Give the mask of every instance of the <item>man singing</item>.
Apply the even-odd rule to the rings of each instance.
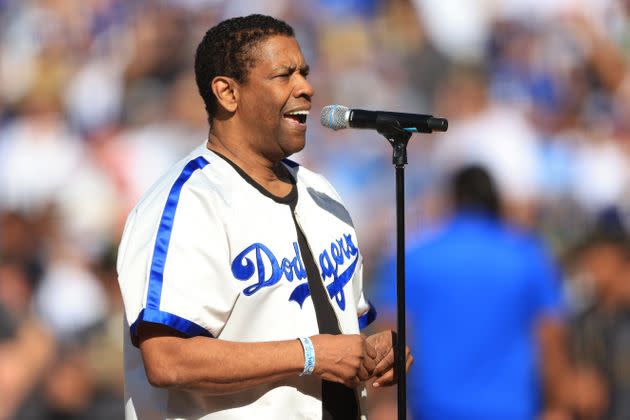
[[[358,331],[374,319],[375,313],[363,295],[361,255],[352,222],[338,195],[325,178],[285,158],[305,147],[306,122],[314,92],[306,77],[309,70],[290,26],[269,16],[255,15],[223,21],[207,32],[197,49],[195,67],[197,83],[208,113],[210,128],[208,140],[177,164],[148,191],[129,215],[119,250],[118,271],[129,329],[125,342],[126,419],[281,419],[355,419],[365,417],[365,381],[375,376],[375,387],[394,383],[392,338],[389,330],[365,338]],[[407,369],[413,361],[407,350]]]

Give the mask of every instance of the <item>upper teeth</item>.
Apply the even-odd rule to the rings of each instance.
[[[295,111],[287,113],[287,115],[308,115],[309,113],[309,111],[307,110],[303,110],[299,111]]]

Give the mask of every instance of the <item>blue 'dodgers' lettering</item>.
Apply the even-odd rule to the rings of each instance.
[[[260,243],[254,243],[237,255],[231,266],[232,272],[236,279],[243,281],[250,280],[257,272],[257,282],[246,287],[243,291],[244,295],[251,296],[262,288],[271,286],[279,282],[283,277],[291,283],[294,279],[300,280],[307,279],[306,271],[300,255],[298,244],[294,241],[293,245],[295,256],[291,259],[285,258],[279,263],[274,254],[264,245]],[[341,310],[346,310],[345,294],[343,288],[352,278],[358,262],[359,252],[353,242],[351,234],[344,234],[342,238],[332,241],[328,249],[324,249],[319,256],[319,263],[323,282],[332,277],[332,281],[326,287],[329,297],[334,298]],[[303,303],[310,294],[308,283],[302,283],[297,285],[289,297],[289,301],[294,301],[302,307]],[[340,268],[350,259],[350,264],[340,273]],[[255,258],[255,264],[251,258]]]
[[[333,281],[327,285],[327,289],[329,296],[334,298],[341,310],[345,310],[345,295],[343,288],[353,276],[358,260],[358,248],[352,243],[352,236],[348,234],[344,234],[342,239],[338,240],[330,244],[330,255],[326,249],[320,255],[319,260],[323,278],[325,283],[327,278],[332,277]],[[344,264],[347,257],[349,259],[355,257],[351,264],[341,273],[339,273],[340,266]]]
[[[272,252],[264,244],[258,243],[254,243],[237,255],[232,264],[231,269],[235,278],[242,281],[247,281],[257,272],[257,283],[244,288],[243,293],[248,296],[252,295],[262,288],[271,286],[275,284],[284,276],[289,281],[293,281],[294,276],[299,280],[306,278],[306,271],[302,262],[299,250],[298,245],[295,241],[293,245],[295,253],[295,257],[291,260],[284,258],[280,264]],[[255,254],[256,264],[249,258],[250,254]],[[270,272],[267,271],[265,262],[271,268]]]

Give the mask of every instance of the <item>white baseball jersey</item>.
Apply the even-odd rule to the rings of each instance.
[[[129,215],[119,249],[118,272],[130,334],[125,334],[125,398],[127,419],[279,419],[321,419],[321,379],[313,376],[295,376],[282,381],[223,396],[207,396],[197,392],[154,388],[148,382],[136,340],[136,326],[143,321],[164,324],[187,335],[246,342],[285,340],[318,334],[318,325],[307,281],[306,271],[300,251],[292,211],[285,199],[274,197],[226,160],[206,148],[205,143],[177,164],[149,190]],[[331,300],[342,333],[353,334],[373,320],[375,313],[362,294],[362,260],[352,222],[337,193],[323,177],[289,161],[284,162],[295,179],[298,197],[294,215],[307,240]],[[365,388],[358,391],[361,411],[365,413]]]

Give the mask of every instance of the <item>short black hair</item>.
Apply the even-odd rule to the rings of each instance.
[[[241,83],[246,82],[249,71],[255,64],[255,57],[252,53],[252,49],[260,42],[271,36],[280,35],[294,37],[294,29],[285,22],[272,17],[258,14],[254,14],[249,16],[232,18],[221,22],[207,31],[197,49],[195,59],[195,73],[198,90],[205,104],[210,124],[217,111],[218,102],[211,89],[211,82],[217,76],[225,76],[230,77]]]
[[[488,171],[483,167],[479,165],[470,165],[461,168],[454,173],[451,180],[451,192],[454,202],[456,210],[469,210],[482,212],[492,216],[500,216],[500,198],[493,180]]]

